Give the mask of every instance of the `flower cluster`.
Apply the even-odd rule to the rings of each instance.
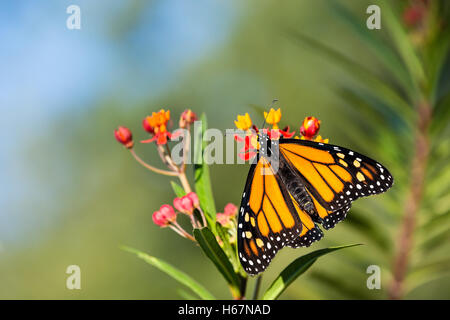
[[[145,144],[155,142],[155,144],[162,162],[167,166],[167,170],[157,168],[149,164],[140,158],[134,151],[134,144],[132,132],[127,128],[123,126],[119,126],[117,130],[114,130],[114,135],[117,141],[126,147],[137,161],[146,168],[154,172],[165,175],[178,177],[182,185],[185,195],[174,199],[172,205],[168,204],[164,204],[156,211],[152,215],[153,222],[157,225],[163,228],[168,227],[185,238],[195,241],[194,237],[180,226],[177,221],[177,217],[181,214],[190,218],[192,228],[203,228],[207,226],[206,217],[200,205],[199,197],[192,191],[185,173],[186,158],[182,164],[176,164],[172,158],[169,144],[170,140],[181,134],[184,135],[186,131],[180,130],[170,131],[171,121],[171,114],[170,110],[161,109],[144,118],[142,122],[143,129],[150,135],[149,139],[140,141]],[[223,213],[217,213],[216,217],[218,222],[227,229],[236,226],[235,218],[237,211],[237,207],[230,203],[225,208]],[[191,125],[198,119],[197,115],[192,110],[188,109],[181,113],[178,123],[180,129],[189,130]],[[184,139],[185,145],[183,151],[185,155],[189,147],[189,139]]]
[[[147,116],[147,117],[143,119],[143,129],[153,136],[151,137],[153,138],[146,140],[140,142],[144,143],[149,143],[155,141],[158,145],[162,145],[166,144],[171,137],[171,133],[168,131],[167,126],[170,119],[170,111],[166,111],[162,109],[158,112],[153,112],[151,116]]]
[[[195,208],[199,208],[199,201],[198,197],[194,192],[190,192],[185,196],[177,198],[174,199],[173,204],[176,209],[183,213],[190,215],[192,215]]]
[[[170,122],[170,110],[161,109],[160,111],[154,112],[150,115],[145,117],[142,122],[142,126],[145,131],[151,135],[150,139],[140,141],[143,143],[148,143],[156,141],[156,145],[165,145],[172,138],[172,134],[169,130]],[[129,149],[133,148],[134,145],[131,131],[127,127],[119,126],[119,128],[113,132],[114,134],[118,142],[119,142]],[[184,129],[189,127],[198,118],[192,110],[188,109],[181,114],[179,121],[179,127]]]
[[[134,144],[132,132],[128,128],[121,126],[116,130],[114,130],[114,134],[117,141],[122,144],[130,151],[132,155],[141,165],[154,172],[169,176],[178,176],[184,188],[187,193],[192,192],[185,176],[186,158],[189,141],[185,136],[186,132],[197,118],[196,114],[190,109],[185,110],[180,116],[179,123],[181,130],[176,130],[177,136],[182,136],[185,144],[183,160],[179,163],[175,163],[171,156],[171,151],[168,142],[176,135],[169,131],[171,114],[169,110],[162,109],[157,112],[152,112],[152,114],[144,118],[142,122],[142,127],[151,137],[140,142],[147,143],[155,142],[159,155],[163,163],[167,166],[168,170],[160,169],[153,166],[142,160],[134,151]]]
[[[189,217],[193,228],[202,228],[207,226],[205,216],[200,206],[199,199],[196,193],[191,192],[182,197],[178,197],[173,200],[173,205],[165,204],[161,206],[159,210],[154,212],[152,217],[155,224],[163,228],[169,227],[183,237],[195,241],[195,239],[184,229],[177,223],[177,218],[179,214]],[[228,203],[225,207],[223,213],[216,213],[216,221],[226,228],[230,230],[230,234],[232,238],[231,242],[235,241],[236,222],[237,208],[233,203]],[[197,210],[198,215],[194,214]]]
[[[230,275],[233,279],[229,286],[233,299],[243,299],[245,295],[247,277],[239,260],[237,244],[237,222],[238,208],[233,203],[229,203],[223,208],[223,212],[213,212],[214,200],[211,195],[197,189],[198,193],[193,192],[186,174],[187,156],[190,145],[189,130],[191,126],[197,119],[197,115],[191,110],[185,110],[180,116],[177,130],[171,131],[171,111],[162,109],[144,118],[141,126],[150,137],[140,141],[145,144],[154,143],[165,169],[154,167],[136,155],[132,132],[128,128],[121,126],[114,130],[115,139],[127,149],[139,164],[153,172],[178,178],[181,186],[174,181],[170,181],[176,195],[171,204],[163,204],[153,213],[152,218],[154,224],[162,228],[172,230],[182,237],[199,244],[199,248],[204,251],[207,257],[212,260],[228,282]],[[238,116],[235,122],[236,127],[244,132],[244,138],[236,135],[234,139],[245,143],[240,155],[244,159],[248,160],[257,153],[259,148],[258,135],[259,131],[268,135],[272,139],[288,139],[294,137],[296,131],[291,131],[289,125],[280,130],[279,124],[282,116],[281,109],[274,110],[272,107],[268,112],[264,112],[265,123],[269,124],[271,128],[259,128],[254,125],[248,113]],[[320,121],[313,117],[309,117],[304,120],[299,129],[301,137],[294,138],[328,142],[317,135],[320,128]],[[174,140],[181,135],[183,139],[182,160],[172,158],[170,142]],[[201,184],[196,186],[211,188],[209,177],[205,177]],[[194,167],[195,176],[205,168],[200,165]],[[211,254],[211,250],[218,252],[222,250],[223,254]],[[223,270],[220,266],[228,265],[227,270]],[[186,222],[190,219],[190,227]],[[202,152],[205,148],[202,143]]]
[[[259,147],[258,138],[259,128],[254,125],[248,113],[244,115],[238,115],[237,120],[233,121],[238,129],[244,131],[244,137],[235,134],[235,140],[244,144],[243,148],[240,150],[239,157],[244,160],[247,161],[255,156]],[[272,139],[277,139],[282,138],[287,139],[291,138],[295,135],[295,131],[291,132],[289,126],[284,127],[284,129],[279,129],[278,125],[282,116],[280,107],[276,110],[272,108],[268,112],[264,112],[265,123],[272,125],[272,129],[261,129]],[[320,121],[314,117],[306,117],[300,127],[299,130],[301,137],[295,136],[296,139],[312,140],[317,142],[328,143],[329,139],[324,139],[319,135],[317,135],[320,128]]]
[[[238,210],[238,209],[234,204],[230,203],[228,203],[224,208],[224,212],[222,213],[217,213],[216,218],[217,220],[222,226],[227,227],[232,227],[234,223],[235,225],[235,220]]]
[[[199,199],[196,193],[191,192],[182,197],[178,197],[173,200],[173,208],[171,205],[167,204],[162,205],[159,210],[154,212],[152,218],[155,224],[161,227],[169,227],[183,237],[195,241],[195,239],[177,223],[177,216],[180,214],[184,214],[190,218],[193,228],[201,228],[207,225],[204,214],[200,206]],[[197,209],[201,218],[197,219],[193,212]]]

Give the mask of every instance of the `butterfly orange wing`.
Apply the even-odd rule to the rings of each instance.
[[[288,244],[299,236],[303,230],[303,226],[294,204],[289,193],[278,175],[274,173],[269,162],[262,157],[259,161],[251,167],[244,192],[240,208],[238,220],[238,250],[241,263],[247,273],[252,274],[256,274],[263,271],[269,264],[279,249]]]
[[[361,197],[384,192],[392,186],[393,182],[392,176],[387,169],[378,162],[356,152],[342,147],[310,141],[295,139],[281,139],[279,146],[281,155],[301,179],[313,200],[317,215],[316,220],[321,221],[326,229],[333,227],[336,223],[344,219],[353,201]]]

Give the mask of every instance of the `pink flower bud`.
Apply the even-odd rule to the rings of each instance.
[[[181,205],[183,208],[185,213],[190,214],[192,214],[194,209],[193,202],[188,196],[185,196],[181,198]]]
[[[159,210],[154,212],[152,218],[154,223],[160,227],[164,227],[168,226],[170,222],[172,222],[176,220],[176,213],[172,207],[172,206],[165,204],[167,205],[162,205]]]
[[[184,196],[180,198],[175,198],[173,202],[174,207],[179,211],[186,214],[192,214],[194,209],[193,202],[188,196]]]
[[[196,193],[192,192],[191,192],[186,195],[192,202],[194,207],[197,208],[199,207],[199,199]]]
[[[181,202],[181,198],[175,198],[173,201],[173,205],[177,211],[184,212],[184,208],[182,206]]]
[[[157,225],[161,227],[165,227],[168,225],[168,221],[165,216],[161,211],[155,211],[152,216],[153,222]]]
[[[159,211],[164,215],[169,222],[175,221],[176,217],[176,213],[173,208],[173,207],[167,204],[161,206]]]
[[[216,216],[216,221],[220,223],[221,225],[225,227],[229,225],[230,221],[230,216],[224,213],[217,213]]]
[[[236,215],[238,210],[238,209],[234,204],[230,203],[229,203],[225,206],[224,210],[224,214],[231,217]]]

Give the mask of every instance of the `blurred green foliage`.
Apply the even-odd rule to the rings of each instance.
[[[319,248],[350,243],[365,244],[323,258],[282,294],[282,299],[386,299],[407,196],[412,185],[411,176],[417,118],[417,102],[426,99],[432,107],[432,118],[429,130],[430,153],[427,166],[423,199],[420,206],[406,283],[406,298],[450,298],[449,252],[450,198],[449,133],[450,99],[448,46],[450,42],[448,28],[449,2],[432,0],[432,18],[440,21],[423,43],[415,41],[421,35],[403,26],[401,17],[407,1],[382,2],[382,30],[370,31],[365,27],[366,9],[370,1],[347,2],[341,1],[265,1],[234,2],[240,16],[223,45],[188,68],[181,77],[174,79],[171,89],[155,98],[145,97],[124,105],[119,90],[100,94],[97,101],[83,111],[62,115],[45,136],[37,136],[33,144],[23,146],[23,156],[27,161],[27,174],[36,181],[36,187],[52,191],[51,203],[31,203],[24,199],[20,207],[29,212],[31,227],[23,241],[7,247],[0,253],[0,297],[35,299],[158,299],[190,297],[168,276],[119,249],[123,245],[134,247],[175,265],[207,287],[216,298],[229,298],[224,281],[213,266],[192,243],[152,224],[151,213],[164,203],[171,203],[173,196],[169,178],[150,173],[135,163],[131,157],[113,138],[112,131],[119,124],[131,127],[137,140],[146,137],[141,127],[141,118],[161,107],[170,108],[175,119],[185,107],[208,114],[209,126],[222,129],[232,127],[235,116],[249,111],[256,122],[260,114],[252,105],[264,106],[277,97],[283,112],[283,122],[298,130],[304,116],[313,115],[322,120],[321,135],[329,138],[331,143],[351,148],[378,160],[387,166],[395,178],[395,185],[388,193],[356,201],[345,222],[326,232],[323,240],[308,249],[283,249],[266,272],[262,286],[266,287],[285,266],[299,256]],[[235,165],[214,165],[209,168],[218,211],[228,202],[239,203],[248,167]],[[67,290],[65,269],[72,264],[80,265],[82,272],[82,290]],[[382,290],[368,290],[366,268],[373,264],[381,266]],[[125,17],[113,29],[120,45],[121,35],[131,32],[139,21]],[[137,145],[136,150],[147,160],[157,159],[156,150],[148,145]],[[48,221],[33,229],[33,221]]]

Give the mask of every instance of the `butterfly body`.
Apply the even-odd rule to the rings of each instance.
[[[319,226],[320,223],[326,229],[334,227],[336,223],[344,219],[353,201],[361,197],[383,192],[392,186],[393,180],[388,170],[376,161],[348,149],[333,145],[296,139],[271,139],[262,133],[259,139],[260,147],[256,158],[250,169],[243,194],[238,219],[238,250],[241,263],[247,273],[254,275],[264,271],[279,249],[285,246],[294,248],[308,246],[322,238],[323,233]]]
[[[311,196],[308,193],[305,185],[303,184],[301,179],[295,173],[285,160],[281,161],[281,165],[279,173],[284,184],[289,192],[302,210],[306,212],[311,215],[315,215],[316,214]]]

